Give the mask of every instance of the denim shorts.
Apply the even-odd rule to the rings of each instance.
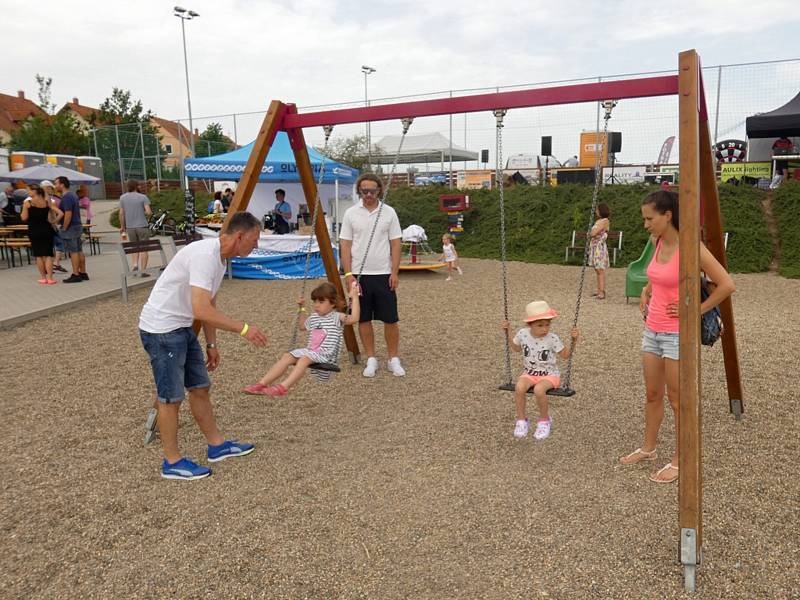
[[[654,354],[660,357],[678,361],[679,359],[679,333],[673,332],[657,333],[645,328],[642,338],[642,352],[646,352]]]
[[[65,251],[69,253],[77,253],[82,252],[82,233],[83,229],[81,224],[71,224],[68,229],[62,229],[59,235],[61,237]]]
[[[54,249],[59,252],[64,252],[64,244],[59,231],[54,231]]]
[[[185,390],[210,387],[210,380],[206,367],[206,359],[196,336],[190,326],[161,334],[150,333],[140,330],[140,336],[143,345],[149,356],[156,385],[158,401],[167,404],[183,402]]]

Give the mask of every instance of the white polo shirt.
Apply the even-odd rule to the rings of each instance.
[[[363,204],[363,200],[346,211],[343,218],[340,239],[352,241],[352,261],[351,270],[353,274],[378,275],[391,273],[391,254],[390,241],[401,238],[402,232],[397,214],[392,207],[381,202],[370,212]],[[364,256],[373,227],[376,228],[363,269]],[[380,211],[380,222],[375,226],[376,220]]]
[[[191,326],[194,319],[191,301],[191,287],[198,287],[209,291],[214,298],[226,273],[226,262],[221,258],[219,237],[194,242],[185,246],[174,256],[158,279],[140,315],[139,328],[144,331],[155,334],[166,333],[177,329]]]

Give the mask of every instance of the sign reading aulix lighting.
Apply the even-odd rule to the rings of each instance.
[[[737,162],[735,163],[721,163],[721,170],[720,181],[725,182],[735,177],[739,179],[744,177],[748,177],[756,179],[761,178],[765,178],[769,179],[771,176],[771,162]]]

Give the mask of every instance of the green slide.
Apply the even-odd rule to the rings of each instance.
[[[648,241],[640,257],[636,260],[629,264],[627,270],[625,295],[627,304],[628,298],[633,297],[639,298],[643,289],[647,283],[647,279],[646,270],[651,260],[655,250],[655,246],[650,238]]]

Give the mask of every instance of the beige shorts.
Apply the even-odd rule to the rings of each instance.
[[[129,241],[134,242],[146,241],[150,239],[151,234],[149,228],[145,227],[141,228],[130,228],[126,229],[127,236]]]

